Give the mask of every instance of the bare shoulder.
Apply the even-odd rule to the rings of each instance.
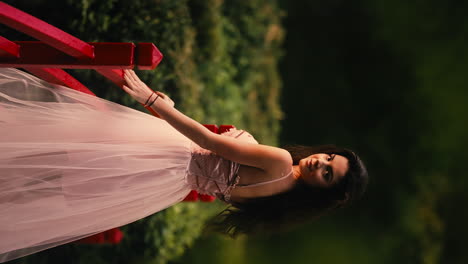
[[[288,165],[292,165],[292,157],[288,151],[282,148],[274,147],[276,149],[278,157],[278,161],[280,161],[286,163]]]
[[[272,167],[273,169],[277,169],[279,167],[285,167],[290,168],[288,167],[292,166],[293,162],[292,158],[290,154],[287,150],[280,148],[276,147],[272,147],[275,149],[276,154],[272,160]]]

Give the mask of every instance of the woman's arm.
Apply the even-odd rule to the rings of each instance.
[[[280,166],[291,165],[291,158],[288,152],[282,149],[263,145],[247,143],[236,139],[216,134],[211,132],[199,123],[185,115],[173,107],[172,101],[164,94],[158,93],[159,98],[150,107],[177,130],[203,148],[210,150],[225,158],[242,164],[259,168],[269,171],[276,169]],[[142,82],[132,70],[126,70],[124,76],[128,86],[124,86],[124,90],[141,103],[145,103],[151,95],[154,92]]]

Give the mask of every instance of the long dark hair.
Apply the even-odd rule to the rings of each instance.
[[[353,151],[331,145],[325,145],[312,147],[306,146],[295,145],[283,147],[291,154],[293,161],[293,165],[297,165],[301,159],[305,158],[313,154],[321,153],[342,155],[348,159],[349,163],[349,168],[347,172],[340,181],[329,188],[323,188],[311,186],[300,180],[298,180],[294,187],[287,191],[272,196],[253,198],[241,203],[234,203],[226,209],[209,221],[207,227],[208,230],[220,232],[228,235],[234,237],[240,234],[251,234],[286,230],[293,226],[297,225],[318,217],[325,213],[346,205],[362,196],[366,188],[368,181],[368,173],[362,161]]]

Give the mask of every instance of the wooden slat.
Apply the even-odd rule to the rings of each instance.
[[[119,69],[96,69],[96,71],[107,78],[118,86],[122,88],[122,86],[127,83],[126,82],[123,77],[123,70]],[[144,108],[147,109],[150,113],[156,117],[160,118],[159,114],[158,114],[150,107],[148,107]]]
[[[49,24],[39,19],[13,7],[3,2],[0,2],[0,22],[16,30],[26,34],[44,42],[53,47],[71,56],[82,59],[94,59],[94,53],[93,46]]]
[[[94,59],[78,59],[70,56],[50,46],[43,42],[37,41],[14,41],[20,48],[21,57],[17,58],[0,58],[0,67],[33,68],[52,68],[75,69],[130,69],[134,67],[134,55],[135,45],[132,43],[87,43],[94,47],[95,56]]]
[[[19,45],[1,36],[0,37],[0,58],[18,58],[19,56]]]
[[[125,84],[125,81],[123,77],[123,70],[121,69],[95,69],[96,71],[107,78],[118,86],[121,87]]]
[[[48,82],[68,87],[78,91],[86,93],[94,96],[96,95],[80,82],[66,72],[60,69],[42,68],[23,68],[26,70],[36,76]]]
[[[143,70],[151,70],[156,68],[163,58],[163,55],[157,48],[153,43],[138,43],[137,48],[137,60],[135,63],[138,67],[138,69]]]

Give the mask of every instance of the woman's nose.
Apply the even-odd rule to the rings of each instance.
[[[314,160],[313,164],[316,169],[319,169],[322,165],[322,161],[319,159],[315,159],[315,162]]]

